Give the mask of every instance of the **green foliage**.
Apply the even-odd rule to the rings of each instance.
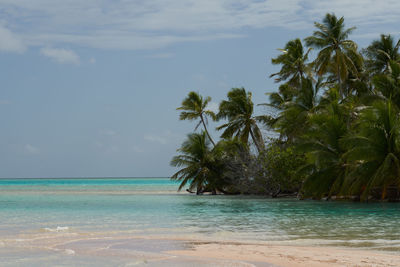
[[[399,46],[390,35],[382,35],[360,54],[357,50],[357,44],[347,38],[355,28],[345,29],[344,17],[338,18],[333,14],[327,14],[321,23],[315,23],[316,31],[305,39],[306,46],[318,49],[318,53],[314,61],[308,62],[309,49],[305,52],[300,39],[290,40],[272,62],[281,66],[280,71],[271,75],[280,84],[277,92],[267,93],[270,103],[260,104],[268,108],[268,113],[255,115],[251,92],[241,88],[233,88],[228,92],[226,100],[221,101],[217,116],[206,109],[211,97],[204,98],[193,91],[182,101],[180,119],[199,120],[197,127],[202,123],[205,131],[200,134],[190,134],[179,150],[180,155],[174,157],[171,164],[181,169],[171,178],[181,181],[180,189],[189,184],[189,190],[218,192],[229,194],[261,194],[276,197],[281,195],[298,193],[301,198],[312,198],[316,199],[338,197],[357,199],[364,201],[371,199],[400,200],[400,63]],[[222,131],[221,140],[210,149],[209,140],[214,144],[208,133],[206,125],[207,117],[225,121],[216,129]],[[265,140],[259,127],[260,123],[279,134],[279,139],[271,141],[265,148]],[[249,140],[253,141],[257,154]]]
[[[257,194],[261,188],[255,186],[254,179],[259,175],[261,166],[256,161],[257,157],[252,154],[249,146],[246,142],[242,142],[239,138],[236,137],[231,139],[224,139],[219,142],[216,147],[216,153],[223,162],[223,171],[220,178],[225,182],[224,192],[231,194]]]
[[[350,73],[358,77],[357,69],[352,58],[360,57],[358,56],[356,43],[351,40],[347,39],[355,28],[356,27],[345,29],[344,18],[342,17],[338,19],[334,14],[326,14],[326,15],[322,23],[315,22],[314,24],[317,29],[312,36],[305,38],[305,41],[308,46],[316,48],[320,50],[313,64],[315,68],[317,75],[321,76],[329,72],[336,74],[339,87],[342,87],[342,82]]]
[[[264,145],[264,141],[263,143],[261,132],[256,122],[263,119],[255,116],[254,118],[253,111],[254,105],[252,101],[252,94],[243,88],[233,88],[227,93],[228,100],[224,100],[220,103],[219,110],[220,110],[216,117],[219,119],[227,119],[228,122],[218,127],[217,130],[225,129],[224,130],[220,138],[228,139],[234,136],[238,137],[242,142],[247,143],[250,135],[259,152],[263,151]]]
[[[372,77],[372,82],[377,92],[377,98],[385,99],[386,100],[391,101],[400,109],[400,64],[393,61],[389,61],[390,71],[386,74],[378,74]]]
[[[343,159],[344,150],[339,140],[347,134],[347,111],[345,106],[333,101],[324,107],[323,111],[310,117],[310,128],[299,143],[297,149],[307,155],[308,164],[302,167],[301,173],[306,175],[302,191],[303,197],[309,197],[320,198],[326,196],[330,196],[338,193],[346,173],[346,163]]]
[[[212,144],[215,146],[215,144],[208,131],[206,125],[208,121],[207,117],[211,117],[214,121],[216,119],[216,115],[211,111],[206,109],[208,104],[211,100],[211,97],[204,98],[198,93],[191,91],[188,95],[182,102],[182,106],[176,109],[179,110],[184,110],[180,114],[180,120],[191,120],[189,121],[200,119],[195,129],[195,130],[203,123],[204,130]]]
[[[270,125],[281,134],[281,139],[283,137],[290,143],[300,136],[301,136],[308,127],[309,116],[315,112],[318,106],[319,98],[318,92],[323,84],[321,79],[314,83],[310,78],[304,78],[300,87],[294,96],[290,101],[286,101],[282,106],[280,114],[276,117],[274,123]]]
[[[181,182],[179,189],[180,190],[188,184],[190,191],[196,190],[197,193],[200,193],[206,189],[216,190],[217,179],[219,175],[218,166],[218,159],[214,157],[207,138],[205,132],[200,133],[194,133],[188,135],[187,139],[177,151],[181,153],[180,155],[174,157],[171,162],[171,165],[177,167],[183,167],[170,178]]]
[[[400,40],[396,43],[391,35],[387,35],[381,34],[380,38],[379,40],[375,40],[365,49],[363,51],[367,58],[366,63],[367,69],[374,75],[384,73],[389,73],[391,70],[390,62],[394,61],[395,62],[399,62],[400,58],[399,49],[400,44]]]
[[[284,144],[276,140],[275,140],[267,146],[265,153],[263,157],[268,175],[271,184],[280,189],[280,193],[294,193],[299,192],[300,188],[301,188],[304,177],[302,174],[298,173],[298,169],[306,164],[304,155],[295,150],[292,145]]]
[[[377,101],[371,106],[363,110],[357,124],[355,132],[342,141],[349,147],[345,157],[354,165],[354,170],[349,174],[346,183],[346,187],[349,194],[355,194],[360,195],[364,199],[368,197],[373,189],[380,191],[381,198],[385,198],[387,189],[390,187],[400,188],[400,117],[399,109],[389,101]]]
[[[300,39],[296,39],[290,41],[286,44],[284,49],[279,49],[282,53],[277,57],[272,59],[272,64],[278,64],[282,65],[281,70],[277,73],[270,75],[270,77],[278,76],[275,80],[277,82],[285,81],[288,80],[288,84],[295,86],[301,85],[302,79],[306,77],[311,75],[311,69],[307,62],[309,53],[312,48],[308,49],[306,53],[304,53],[304,49]]]

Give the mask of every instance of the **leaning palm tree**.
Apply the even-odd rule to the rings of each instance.
[[[188,184],[189,184],[188,190],[191,191],[196,190],[197,195],[202,192],[209,184],[214,185],[217,178],[218,173],[213,170],[215,169],[214,159],[211,151],[209,142],[204,131],[201,133],[195,133],[189,134],[187,139],[177,151],[182,153],[179,155],[172,158],[171,165],[175,167],[183,167],[170,178],[174,180],[181,181],[181,183],[178,190],[180,190]],[[211,189],[215,192],[215,187]]]
[[[206,125],[208,120],[207,117],[211,117],[214,121],[216,119],[216,115],[210,110],[206,109],[208,104],[211,100],[211,97],[204,98],[198,93],[191,91],[188,95],[182,102],[182,106],[176,109],[179,110],[184,110],[180,114],[180,120],[195,120],[200,119],[200,120],[195,128],[195,130],[203,123],[204,130],[214,147],[215,144],[208,131]]]
[[[320,50],[317,57],[313,63],[315,67],[317,74],[321,76],[328,72],[331,68],[336,75],[339,86],[342,91],[342,82],[348,75],[350,73],[357,76],[357,70],[355,65],[349,54],[357,55],[357,44],[351,40],[347,39],[349,35],[356,27],[345,29],[343,16],[339,19],[333,14],[327,14],[323,20],[323,23],[314,22],[314,23],[318,30],[314,32],[312,36],[305,38],[306,46],[314,47]]]
[[[243,143],[247,143],[250,135],[259,153],[264,150],[264,143],[260,129],[257,125],[257,121],[261,121],[262,118],[253,115],[253,107],[254,105],[251,98],[252,97],[251,92],[246,92],[245,88],[233,88],[227,93],[228,100],[224,100],[220,103],[219,110],[220,110],[216,117],[219,119],[228,119],[228,122],[218,127],[217,130],[225,129],[221,136],[223,138],[230,138],[233,136],[239,137]]]
[[[400,40],[396,43],[391,35],[387,35],[381,34],[380,39],[372,42],[370,46],[363,50],[364,54],[368,57],[367,66],[369,70],[370,70],[372,74],[386,73],[390,72],[391,68],[390,63],[391,61],[400,62],[399,46],[400,48]]]
[[[304,54],[304,49],[302,43],[300,39],[296,39],[290,41],[286,44],[284,49],[279,49],[282,53],[277,57],[272,59],[272,64],[276,65],[278,64],[282,65],[281,70],[269,76],[271,77],[278,76],[275,80],[277,82],[285,81],[287,80],[290,85],[301,88],[302,79],[308,76],[311,76],[310,66],[307,63],[309,52],[311,51],[311,47]]]

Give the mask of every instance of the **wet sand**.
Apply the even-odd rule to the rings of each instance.
[[[253,266],[270,267],[275,266],[266,262],[259,262],[255,263],[250,260],[206,257],[194,255],[188,255],[180,254],[180,252],[185,251],[189,252],[195,249],[193,240],[176,240],[169,238],[155,237],[108,235],[110,236],[98,235],[60,233],[52,233],[47,235],[39,234],[20,235],[19,238],[3,239],[0,242],[0,266],[119,266],[169,266],[173,267],[194,266],[226,266],[249,267]],[[173,250],[178,251],[177,253],[169,252]]]
[[[400,266],[400,255],[377,251],[362,250],[350,248],[320,247],[281,245],[271,245],[267,243],[247,242],[239,242],[200,240],[158,236],[150,236],[130,234],[125,235],[83,234],[63,232],[21,234],[18,239],[3,239],[0,243],[0,266],[98,266],[247,266],[273,267],[278,266],[311,267],[340,266],[374,267],[379,266]]]

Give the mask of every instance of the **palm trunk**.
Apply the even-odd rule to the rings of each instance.
[[[256,139],[251,128],[250,129],[250,134],[254,142],[259,153],[261,153],[262,150],[258,142],[258,140],[256,140]]]
[[[336,50],[336,57],[337,71],[338,87],[339,85],[340,95],[342,97],[344,97],[344,94],[341,81],[340,68],[339,60],[338,56],[338,52]]]
[[[337,67],[337,72],[338,72],[337,76],[339,89],[342,97],[343,97],[343,90],[341,84],[340,69],[339,64]]]
[[[203,117],[203,115],[200,115],[200,118],[202,123],[204,127],[204,129],[206,133],[206,134],[213,145],[215,148],[215,144],[210,135],[208,131],[205,123]]]
[[[302,86],[303,82],[302,84],[303,80],[302,82],[303,78],[303,73],[300,69],[299,73],[300,71],[300,81],[298,82],[300,82],[299,86],[300,86],[299,90],[302,90]]]

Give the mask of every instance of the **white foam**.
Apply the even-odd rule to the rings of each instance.
[[[65,249],[64,253],[68,255],[74,255],[75,253],[75,251],[71,249]]]
[[[44,228],[45,231],[50,232],[64,232],[69,230],[69,227],[66,227],[58,226],[55,228]]]

